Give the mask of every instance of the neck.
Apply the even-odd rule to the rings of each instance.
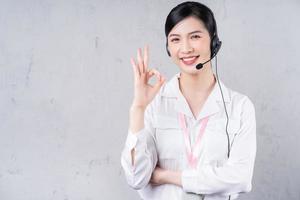
[[[194,74],[181,73],[179,81],[180,89],[184,96],[201,96],[206,95],[212,90],[214,86],[216,81],[213,73],[211,67],[203,67],[198,73]]]

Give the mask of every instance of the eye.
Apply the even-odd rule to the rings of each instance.
[[[171,42],[176,42],[180,40],[177,38],[173,38],[172,37]]]
[[[190,37],[193,39],[197,39],[202,38],[198,35],[194,35]]]

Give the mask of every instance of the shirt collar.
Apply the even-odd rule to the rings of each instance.
[[[180,112],[186,115],[194,118],[194,117],[186,101],[179,88],[179,82],[178,78],[180,77],[180,73],[178,73],[166,84],[162,92],[162,96],[164,97],[177,99],[177,101],[175,105],[175,109],[179,112]],[[222,102],[222,96],[218,83],[216,82],[213,89],[209,95],[204,105],[203,106],[201,111],[197,117],[197,119],[200,119],[207,116],[215,113],[219,111],[220,109],[220,105],[216,102]],[[229,89],[220,81],[219,81],[221,86],[224,98],[225,103],[229,103],[230,101],[229,93]]]

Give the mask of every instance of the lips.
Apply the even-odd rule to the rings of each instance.
[[[188,56],[190,57],[185,57],[181,58],[181,61],[186,65],[190,65],[194,64],[199,56]]]

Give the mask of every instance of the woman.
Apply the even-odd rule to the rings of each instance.
[[[165,30],[167,42],[167,50],[168,54],[181,71],[166,84],[165,78],[156,70],[148,69],[148,47],[145,48],[144,53],[139,49],[137,55],[137,62],[131,58],[134,74],[134,97],[130,112],[129,132],[122,155],[121,162],[129,185],[138,191],[143,200],[150,200],[215,199],[236,199],[238,194],[250,191],[256,151],[256,130],[255,113],[253,105],[247,96],[233,91],[220,82],[213,72],[210,60],[216,55],[221,45],[217,33],[216,23],[212,11],[203,4],[195,2],[185,2],[173,8],[166,19]],[[157,76],[157,82],[153,85],[148,84],[148,80],[153,76]]]

